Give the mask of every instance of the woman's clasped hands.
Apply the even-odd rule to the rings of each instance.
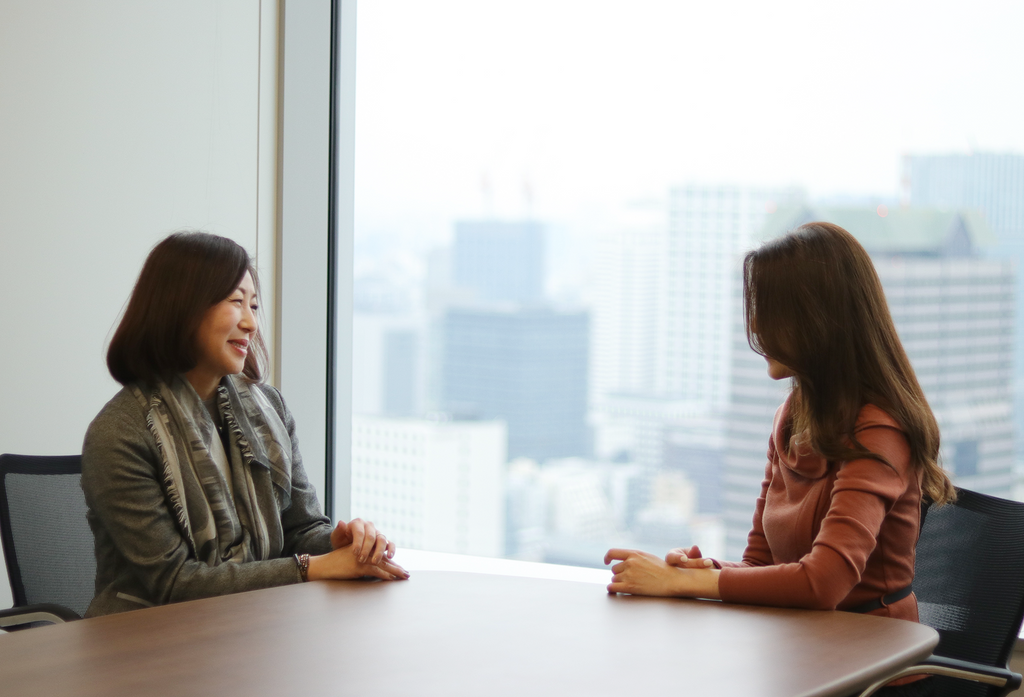
[[[395,551],[395,545],[376,529],[373,523],[356,518],[347,523],[343,521],[338,522],[331,535],[332,551],[326,554],[309,557],[308,580],[329,579],[354,579],[368,576],[388,580],[406,580],[410,575],[406,570],[392,561]]]
[[[703,558],[697,545],[689,548],[677,548],[670,551],[664,560],[657,556],[640,550],[612,549],[605,554],[605,564],[620,561],[610,568],[613,573],[612,581],[607,588],[609,593],[625,593],[637,595],[685,597],[719,598],[718,583],[718,570],[711,559]]]
[[[665,561],[668,565],[679,568],[701,569],[714,567],[714,563],[712,559],[708,558],[703,558],[702,554],[698,546],[695,545],[689,548],[677,548],[673,549],[666,554]]]

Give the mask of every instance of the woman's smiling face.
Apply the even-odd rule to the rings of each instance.
[[[185,374],[201,398],[208,399],[223,376],[241,373],[244,368],[250,340],[258,328],[256,315],[257,301],[253,279],[247,271],[238,287],[225,299],[210,307],[204,315],[196,334],[196,366]]]

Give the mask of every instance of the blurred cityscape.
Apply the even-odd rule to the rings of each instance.
[[[357,239],[353,363],[353,514],[372,519],[402,547],[599,567],[609,546],[639,547],[660,554],[673,547],[697,543],[708,557],[740,558],[762,479],[771,420],[790,385],[767,378],[765,362],[748,347],[742,324],[740,264],[746,251],[805,222],[824,219],[850,230],[870,252],[882,281],[895,323],[942,430],[941,462],[961,486],[1004,497],[1020,497],[1019,435],[1024,433],[1024,292],[1017,276],[1024,250],[1024,156],[1007,153],[905,156],[901,194],[892,200],[812,199],[801,189],[699,184],[680,186],[627,206],[579,252],[587,267],[579,288],[552,294],[551,227],[542,219],[453,220],[451,244],[420,255],[369,235]]]

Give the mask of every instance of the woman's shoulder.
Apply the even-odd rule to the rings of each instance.
[[[264,382],[249,382],[249,388],[257,390],[266,397],[274,404],[275,408],[284,406],[284,400],[279,390],[274,386]]]
[[[157,447],[148,426],[146,411],[131,386],[125,386],[105,404],[89,425],[83,442],[82,453],[83,481],[89,480],[89,474],[109,470],[119,465],[125,452],[150,453]]]
[[[229,376],[229,378],[235,381],[236,387],[249,390],[257,393],[270,402],[271,406],[281,415],[287,410],[282,396],[279,390],[275,387],[267,383],[261,381],[253,382],[239,376]]]
[[[229,376],[229,378],[235,381],[236,388],[242,389],[246,389],[259,395],[264,399],[283,421],[287,422],[291,416],[283,397],[278,389],[272,385],[264,382],[254,382],[246,380],[239,376]],[[256,399],[256,405],[260,403],[261,399]],[[265,411],[265,405],[261,407]]]
[[[123,387],[104,405],[90,424],[87,431],[87,440],[90,433],[94,435],[109,432],[116,432],[134,424],[144,426],[146,422],[145,412],[131,384]]]
[[[901,425],[887,412],[876,405],[870,403],[863,406],[860,411],[855,426],[855,433],[866,429],[883,427],[903,432]]]
[[[859,446],[884,457],[890,466],[899,472],[911,467],[911,455],[909,441],[903,428],[890,414],[876,405],[868,404],[861,408],[855,428],[856,441]]]

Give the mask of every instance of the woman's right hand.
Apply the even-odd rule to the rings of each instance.
[[[310,556],[307,576],[308,580],[332,579],[336,580],[355,579],[369,576],[387,580],[404,580],[409,578],[409,573],[386,557],[382,557],[375,565],[369,561],[360,562],[358,556],[361,552],[353,543],[322,555]]]
[[[705,559],[698,547],[695,545],[689,548],[676,548],[668,552],[665,558],[665,562],[669,565],[679,568],[685,568],[698,569],[713,568],[714,564],[713,560],[709,558]]]

